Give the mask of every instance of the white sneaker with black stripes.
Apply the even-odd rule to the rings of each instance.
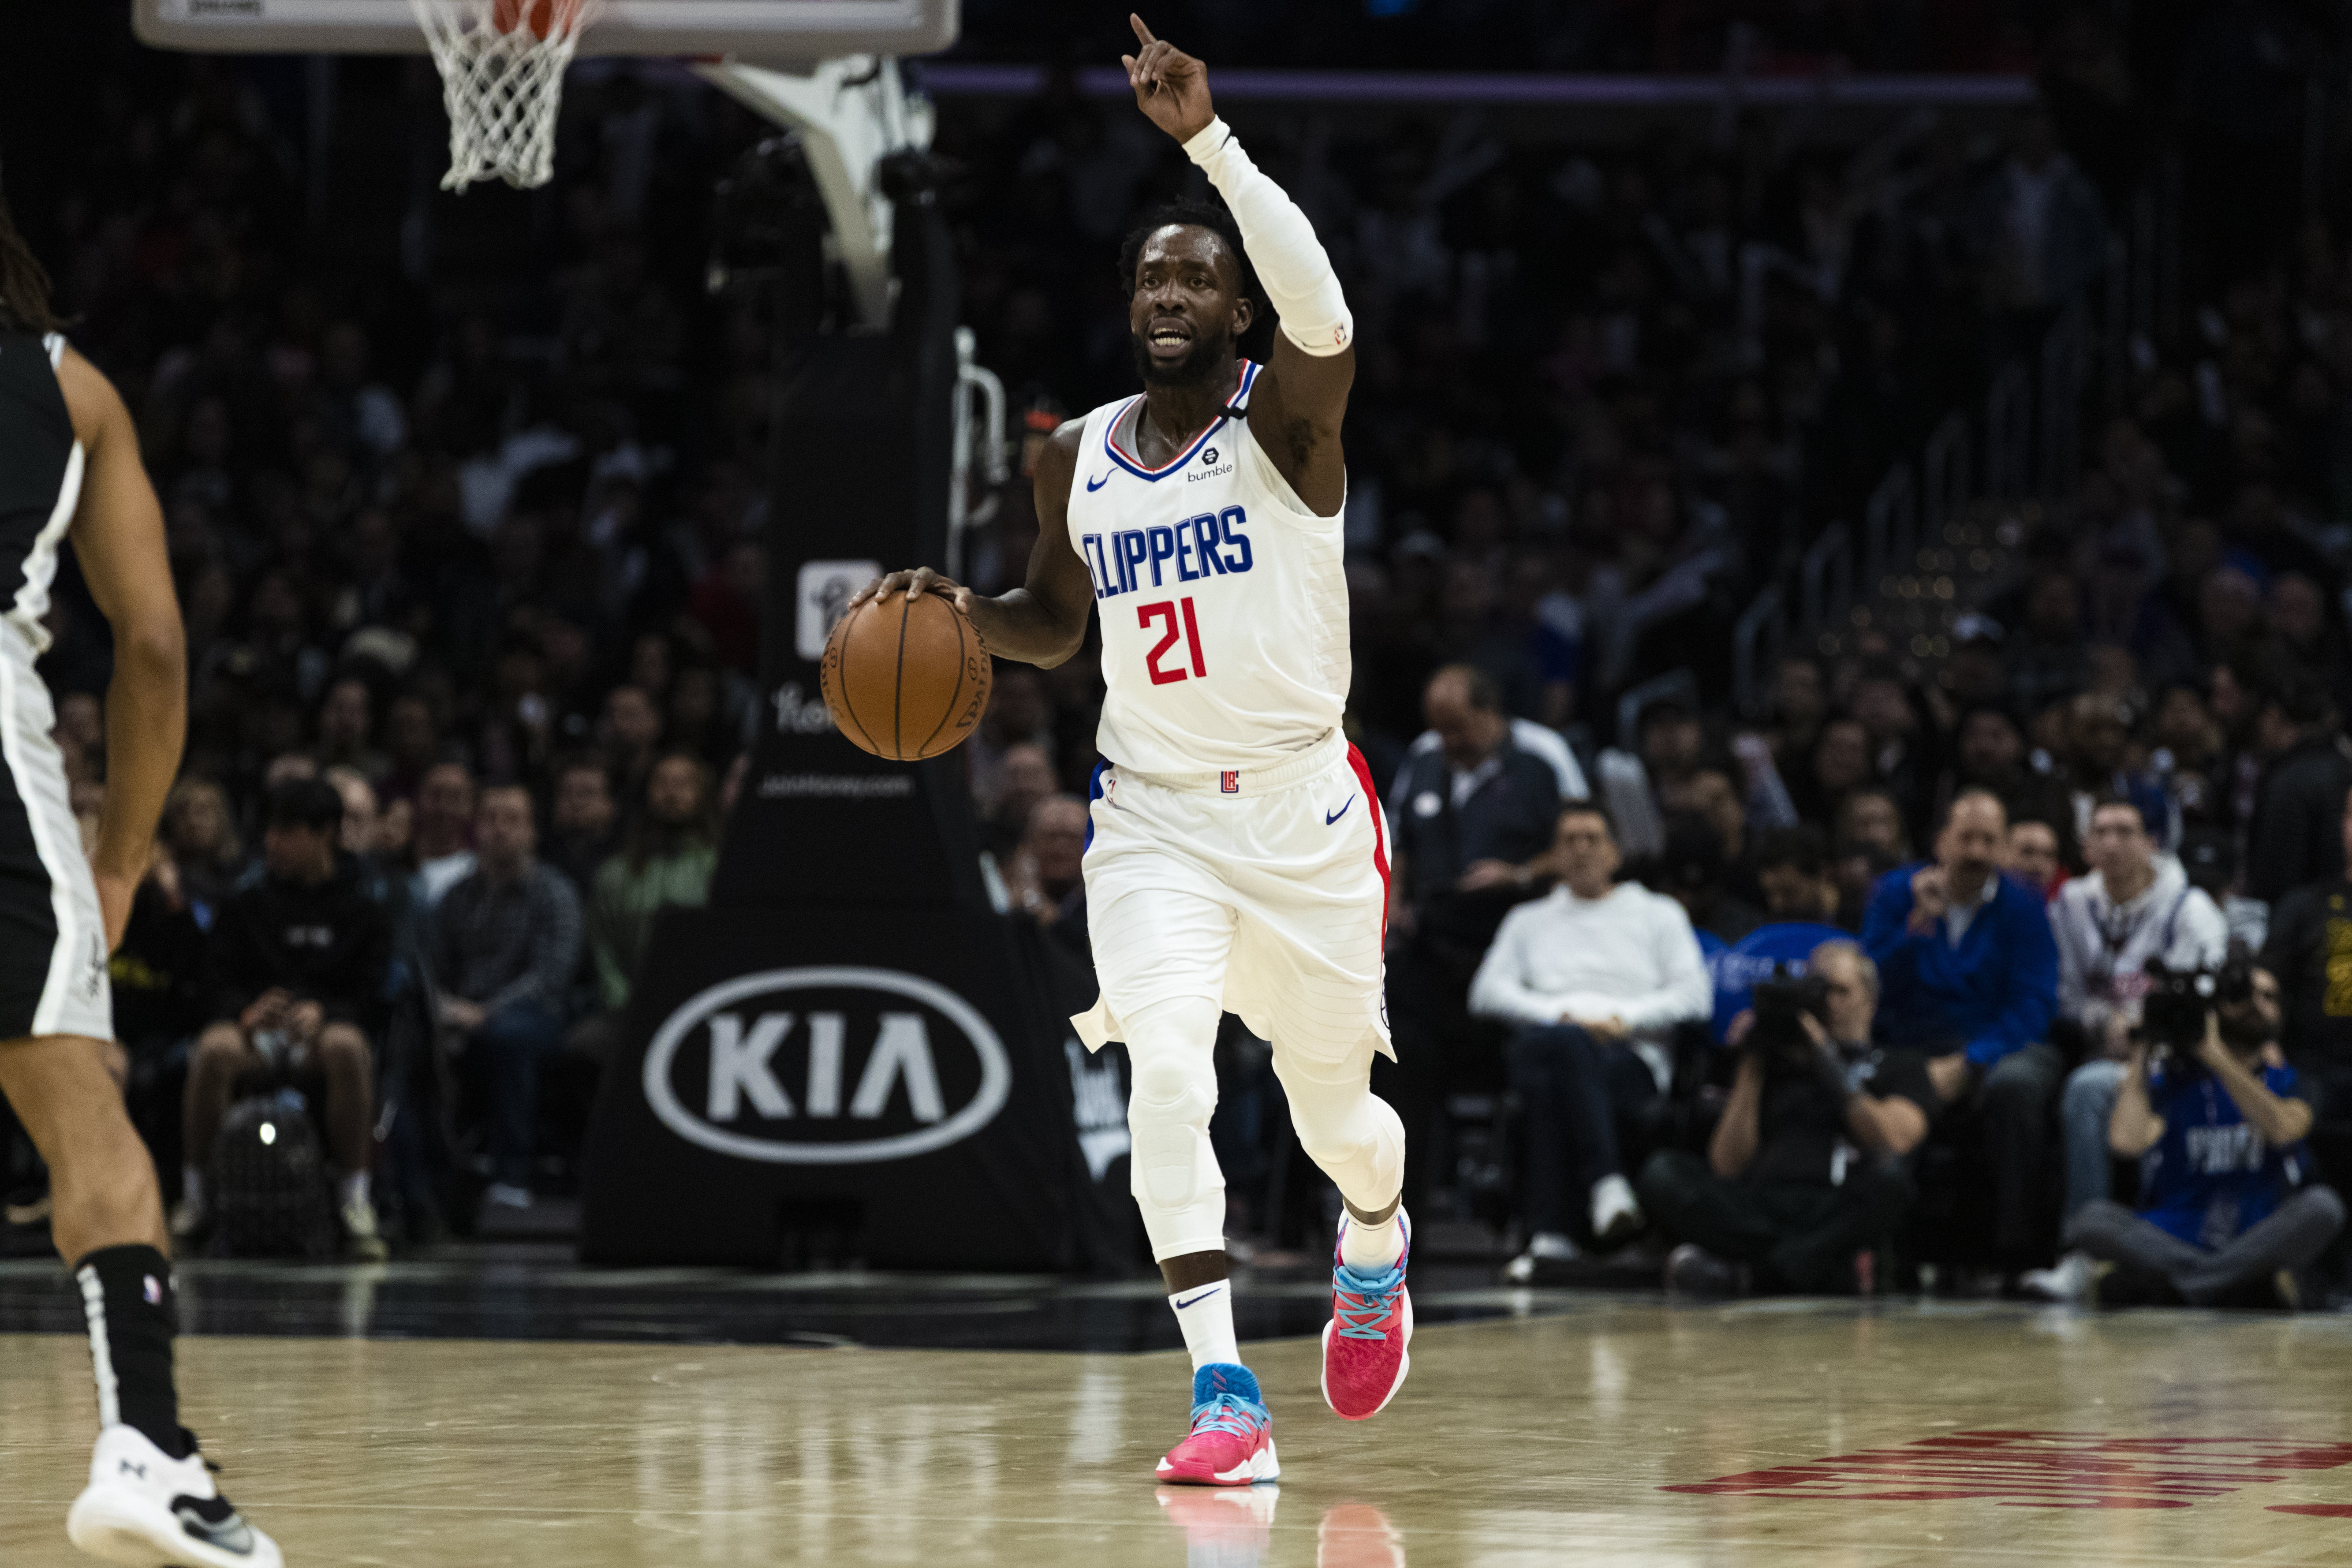
[[[283,1568],[281,1552],[271,1539],[247,1524],[215,1488],[209,1467],[198,1451],[179,1461],[168,1457],[141,1431],[121,1423],[104,1428],[93,1452],[89,1484],[72,1506],[67,1524],[68,1538],[82,1552],[127,1568]]]

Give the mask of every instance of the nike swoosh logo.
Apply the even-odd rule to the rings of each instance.
[[[217,1550],[242,1556],[251,1554],[256,1548],[252,1531],[234,1510],[218,1521],[205,1520],[194,1507],[182,1502],[173,1510],[187,1535]]]
[[[1098,479],[1091,479],[1087,483],[1087,489],[1090,493],[1098,489],[1107,484],[1111,473],[1107,472]]]
[[[1218,1293],[1219,1287],[1213,1286],[1189,1300],[1180,1300],[1174,1303],[1175,1307],[1180,1310],[1198,1303]]]
[[[1326,826],[1331,826],[1336,823],[1340,817],[1344,816],[1352,805],[1356,796],[1351,795],[1350,799],[1337,812],[1328,814],[1326,818]]]

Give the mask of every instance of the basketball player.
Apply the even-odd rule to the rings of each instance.
[[[1368,1089],[1373,1052],[1391,1052],[1382,998],[1381,955],[1388,864],[1382,819],[1367,766],[1339,729],[1349,679],[1340,426],[1354,369],[1350,315],[1328,258],[1303,213],[1253,162],[1213,108],[1204,68],[1131,19],[1140,50],[1124,59],[1138,104],[1204,172],[1225,203],[1172,208],[1130,237],[1121,258],[1142,394],[1060,426],[1034,468],[1040,533],[1023,589],[984,599],[926,569],[890,574],[857,596],[946,593],[998,655],[1052,668],[1077,653],[1099,602],[1106,684],[1085,876],[1101,998],[1074,1023],[1090,1048],[1123,1039],[1132,1058],[1133,1188],[1195,1368],[1191,1434],[1158,1467],[1162,1481],[1244,1486],[1278,1473],[1267,1412],[1236,1348],[1223,1237],[1225,1193],[1207,1133],[1216,1089],[1212,1051],[1222,1009],[1269,1040],[1300,1139],[1345,1198],[1321,1378],[1328,1403],[1344,1418],[1375,1415],[1403,1383],[1412,1317],[1404,1284],[1409,1234],[1401,1202],[1404,1134],[1397,1114]],[[1260,284],[1280,316],[1270,363],[1236,361]]]
[[[78,1281],[89,1325],[101,1422],[87,1487],[69,1510],[67,1533],[81,1550],[115,1563],[205,1568],[278,1568],[280,1552],[218,1493],[193,1434],[179,1425],[173,1370],[174,1308],[166,1230],[152,1164],[104,1063],[112,1031],[107,956],[121,940],[182,751],[186,705],[186,657],[158,503],[143,469],[133,420],[107,379],[65,342],[48,303],[48,280],[0,203],[0,1087],[51,1171],[54,1241]],[[85,859],[53,731],[52,700],[35,669],[60,542],[69,535],[92,595],[114,632],[114,670],[107,700],[107,787],[94,853]]]

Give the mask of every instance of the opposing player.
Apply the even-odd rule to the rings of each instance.
[[[49,305],[47,279],[0,204],[0,1087],[51,1171],[54,1240],[78,1282],[89,1325],[101,1422],[89,1481],[67,1520],[73,1544],[106,1561],[145,1567],[277,1568],[280,1552],[218,1493],[194,1435],[179,1425],[173,1368],[174,1305],[164,1220],[152,1164],[105,1065],[102,1042],[112,1038],[107,955],[121,939],[182,752],[187,663],[159,506],[142,463],[134,422],[107,379],[66,343]],[[115,665],[107,701],[107,786],[95,853],[85,859],[53,731],[52,700],[35,668],[60,542],[68,537],[113,635]]]
[[[1324,1331],[1323,1392],[1336,1413],[1356,1420],[1376,1414],[1402,1385],[1412,1319],[1404,1282],[1410,1230],[1400,1205],[1404,1142],[1400,1118],[1368,1089],[1373,1052],[1391,1052],[1381,986],[1388,855],[1370,771],[1339,730],[1349,679],[1340,427],[1354,368],[1349,307],[1310,223],[1213,114],[1205,68],[1130,19],[1141,47],[1125,61],[1139,107],[1201,166],[1226,205],[1179,206],[1131,236],[1123,254],[1133,347],[1145,392],[1060,427],[1034,469],[1040,531],[1024,588],[986,599],[927,570],[893,574],[859,595],[948,593],[997,654],[1052,668],[1079,651],[1091,606],[1101,605],[1105,697],[1085,869],[1100,1000],[1074,1021],[1090,1048],[1123,1039],[1132,1058],[1133,1187],[1194,1364],[1192,1434],[1159,1464],[1163,1481],[1242,1486],[1278,1473],[1267,1410],[1236,1346],[1223,1237],[1224,1188],[1207,1134],[1216,1094],[1212,1049],[1222,1009],[1269,1039],[1302,1144],[1333,1179],[1347,1204],[1335,1257],[1334,1317]],[[1260,283],[1281,325],[1267,365],[1237,361],[1235,342],[1255,321]]]

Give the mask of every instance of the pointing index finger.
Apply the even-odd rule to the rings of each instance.
[[[1140,43],[1147,46],[1157,41],[1139,14],[1130,13],[1130,24]]]

